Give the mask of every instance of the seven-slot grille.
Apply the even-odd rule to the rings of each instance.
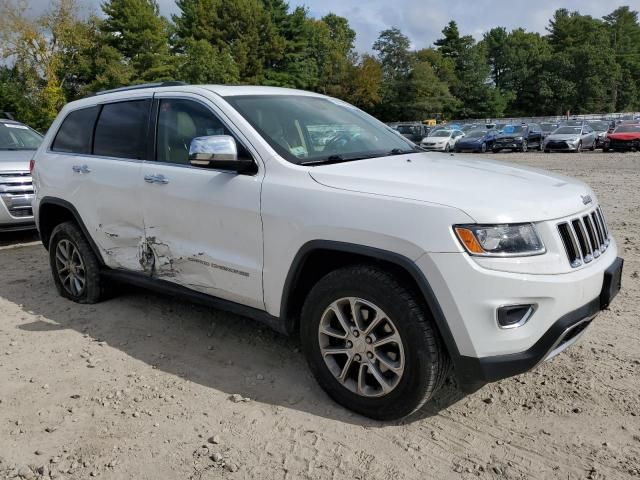
[[[607,225],[603,214],[599,206],[597,208],[584,215],[559,224],[558,229],[570,263],[572,268],[576,268],[588,263],[599,257],[608,247],[610,243],[610,237]]]
[[[0,197],[6,206],[11,216],[18,218],[29,217],[33,216],[31,203],[33,194],[32,178],[29,172],[0,172]]]

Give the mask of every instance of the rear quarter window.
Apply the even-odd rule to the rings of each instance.
[[[51,146],[51,150],[59,152],[69,153],[90,154],[93,130],[99,110],[99,106],[94,106],[73,111],[68,114],[62,123]]]
[[[103,107],[96,126],[93,151],[94,155],[133,159],[144,159],[147,155],[147,130],[151,103],[151,99],[146,99],[106,104]]]

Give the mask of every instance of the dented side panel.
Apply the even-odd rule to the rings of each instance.
[[[225,172],[148,162],[143,165],[143,175],[164,175],[170,182],[162,185],[150,184],[144,185],[141,200],[144,212],[145,235],[137,250],[139,266],[151,276],[201,292],[256,308],[264,309],[262,289],[262,267],[263,263],[262,224],[260,212],[261,176],[237,175]]]

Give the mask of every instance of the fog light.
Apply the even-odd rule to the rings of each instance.
[[[517,328],[525,324],[532,316],[537,306],[530,304],[525,304],[523,305],[512,305],[499,307],[497,310],[497,319],[499,327],[503,329]]]

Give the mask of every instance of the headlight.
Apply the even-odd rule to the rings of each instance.
[[[515,137],[514,140],[518,141],[522,141],[523,139],[523,137],[521,136],[517,136],[519,137]]]
[[[454,227],[457,236],[467,251],[472,255],[489,256],[526,256],[539,255],[545,253],[546,249],[533,224],[525,224],[499,225],[459,225]]]

